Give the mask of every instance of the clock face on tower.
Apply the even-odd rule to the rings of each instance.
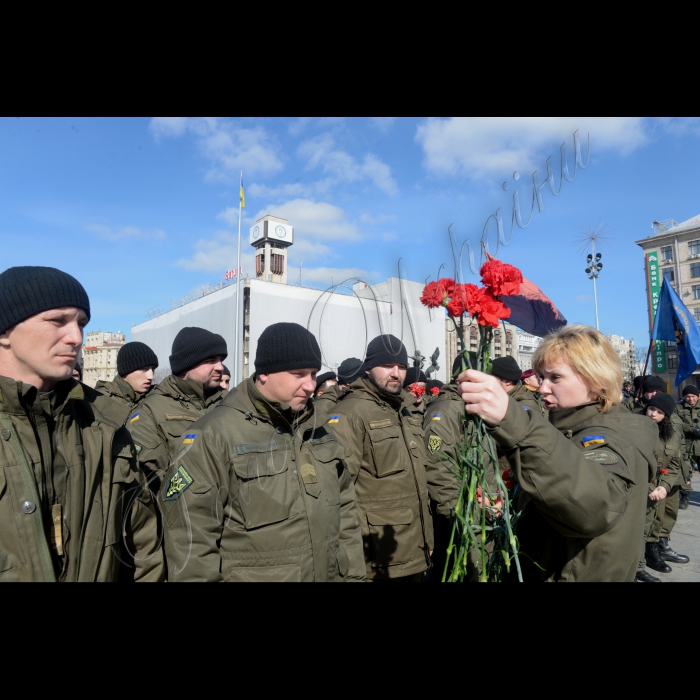
[[[253,229],[253,237],[256,241],[259,237],[260,235],[260,227],[256,225]]]
[[[282,226],[277,226],[275,229],[275,233],[277,237],[281,239],[285,238],[286,234],[286,229]]]

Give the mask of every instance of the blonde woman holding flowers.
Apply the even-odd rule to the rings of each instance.
[[[511,399],[496,378],[472,369],[462,373],[457,382],[468,413],[480,417],[489,428],[490,435],[509,459],[522,491],[515,509],[524,513],[517,527],[524,581],[541,580],[559,582],[609,581],[634,582],[643,541],[648,484],[658,470],[654,453],[656,435],[646,417],[634,415],[620,405],[622,380],[619,361],[611,345],[600,332],[585,326],[568,326],[545,338],[535,353],[532,366],[542,380],[540,392],[551,417],[549,422],[535,412],[525,411]]]

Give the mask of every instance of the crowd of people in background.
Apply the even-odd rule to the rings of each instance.
[[[670,542],[679,509],[686,508],[700,449],[700,410],[697,387],[687,386],[678,405],[660,378],[646,375],[623,385],[619,361],[607,339],[590,327],[570,325],[544,338],[525,372],[513,357],[494,358],[490,375],[468,369],[463,355],[458,355],[446,384],[427,377],[419,367],[410,367],[408,350],[400,339],[386,333],[371,340],[362,358],[348,357],[333,371],[323,372],[319,343],[308,330],[294,323],[273,323],[259,337],[252,376],[231,387],[226,339],[212,330],[187,326],[176,335],[169,358],[170,376],[153,384],[160,359],[145,343],[129,342],[118,351],[116,378],[91,388],[82,383],[78,359],[90,313],[89,298],[78,280],[54,268],[16,267],[0,273],[0,581],[296,581],[441,582],[449,564],[449,544],[460,485],[458,466],[470,416],[479,416],[487,425],[497,451],[489,465],[490,475],[500,474],[519,518],[518,533],[525,582],[631,581],[660,582],[649,570],[665,573],[690,558],[673,550]],[[480,563],[473,559],[470,580],[477,580]]]

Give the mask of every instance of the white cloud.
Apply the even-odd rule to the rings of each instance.
[[[279,146],[262,126],[248,127],[230,119],[204,118],[157,117],[151,120],[149,127],[157,140],[168,137],[180,137],[187,133],[192,133],[197,141],[199,148],[212,165],[206,176],[210,180],[232,180],[242,170],[250,175],[269,175],[278,172],[283,166],[279,153]]]
[[[324,202],[316,202],[306,199],[295,199],[279,205],[270,205],[259,211],[254,220],[258,219],[267,214],[278,216],[286,219],[294,226],[295,241],[309,239],[355,241],[361,238],[360,232],[355,224],[349,221],[344,210],[334,205]]]
[[[101,238],[111,241],[126,240],[163,240],[167,237],[165,233],[162,229],[145,230],[133,226],[119,227],[113,227],[95,224],[86,226],[86,230],[96,234]]]
[[[235,269],[237,258],[237,247],[238,235],[225,231],[217,231],[212,239],[201,239],[194,245],[195,253],[189,258],[184,258],[177,261],[177,265],[189,270],[198,270],[210,272],[224,272],[229,269]],[[245,274],[253,277],[255,272],[254,263],[254,254],[247,244],[247,238],[242,234],[241,257],[241,265]]]
[[[398,235],[394,232],[385,232],[380,235],[383,241],[388,242],[394,241],[398,239]]]
[[[361,214],[360,221],[363,223],[370,224],[370,225],[387,222],[394,222],[398,219],[396,215],[389,215],[385,214],[373,215],[367,213]]]
[[[424,165],[428,171],[440,175],[465,175],[475,179],[497,176],[503,177],[514,171],[526,171],[545,168],[545,159],[551,155],[556,169],[558,163],[558,153],[561,143],[566,142],[571,163],[573,156],[573,133],[578,129],[581,137],[583,158],[586,158],[587,134],[591,135],[591,152],[598,150],[613,150],[625,155],[646,143],[648,138],[643,118],[637,117],[456,117],[447,119],[429,118],[417,127],[415,139],[422,147],[425,155]]]
[[[396,120],[396,117],[369,117],[370,124],[381,131],[386,132],[392,127]]]
[[[157,139],[171,137],[178,137],[183,135],[187,129],[189,119],[185,117],[153,117],[148,127]]]
[[[216,218],[223,221],[233,228],[233,226],[237,228],[239,216],[239,211],[238,207],[227,207],[225,210],[217,214]]]
[[[313,188],[299,183],[290,183],[274,187],[270,187],[256,183],[254,183],[248,188],[246,188],[246,193],[253,197],[264,199],[283,199],[309,196]]]
[[[368,181],[386,193],[393,196],[399,192],[395,179],[391,176],[391,168],[370,152],[360,161],[348,153],[337,148],[333,136],[328,132],[312,139],[307,140],[299,146],[298,153],[299,157],[307,160],[307,169],[312,170],[319,167],[337,183]]]
[[[308,125],[312,120],[310,117],[301,117],[288,126],[288,132],[293,136],[298,136]]]

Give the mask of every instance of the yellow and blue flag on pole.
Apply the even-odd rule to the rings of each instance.
[[[679,386],[685,379],[692,375],[700,363],[700,326],[666,278],[664,278],[661,290],[653,329],[651,335],[651,340],[663,340],[675,342],[677,346],[678,356],[678,368],[675,386]]]
[[[242,176],[241,175],[240,192],[239,194],[240,198],[240,204],[241,208],[245,208],[245,197],[243,184],[242,180]]]

